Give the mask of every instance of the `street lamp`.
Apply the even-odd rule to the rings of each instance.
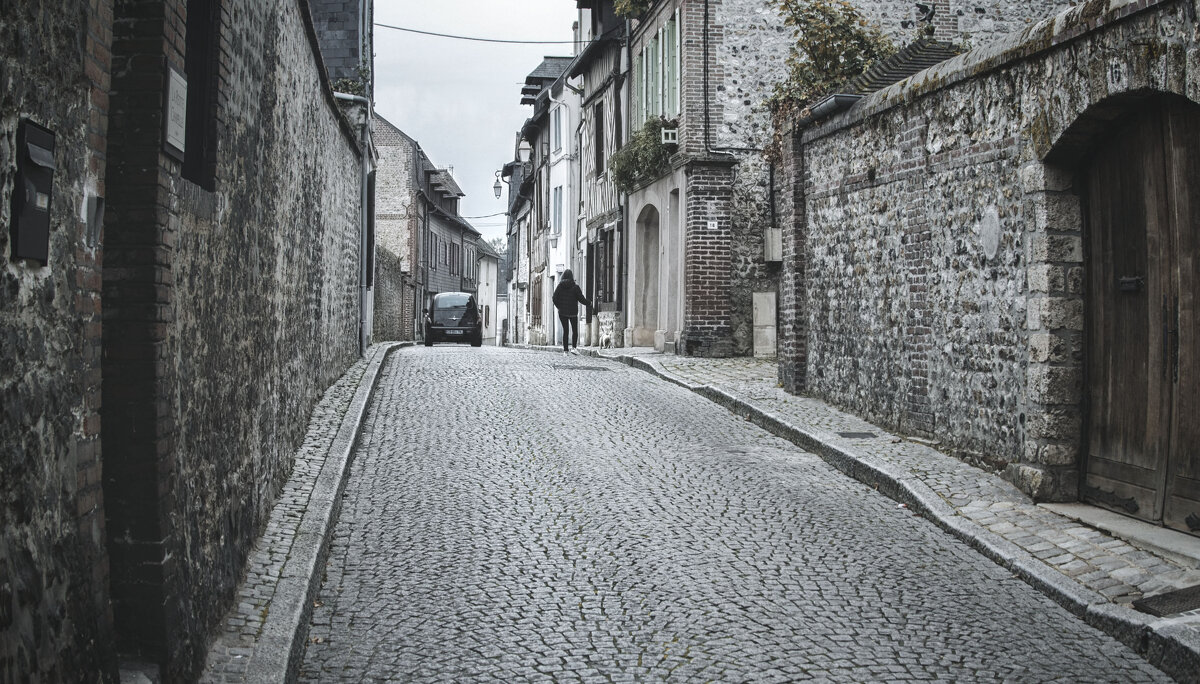
[[[518,160],[522,163],[527,163],[530,161],[532,153],[532,148],[528,140],[522,138],[517,150],[518,154]]]
[[[500,199],[502,191],[502,187],[500,178],[501,174],[501,171],[495,171],[496,179],[494,184],[493,189],[496,199]]]

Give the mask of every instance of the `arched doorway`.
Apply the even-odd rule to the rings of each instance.
[[[1081,492],[1083,499],[1153,522],[1200,535],[1200,338],[1200,182],[1200,106],[1182,98],[1165,96],[1143,100],[1103,141],[1081,170],[1086,281],[1084,470]]]
[[[633,293],[633,308],[632,345],[637,346],[654,346],[659,314],[659,265],[660,240],[659,211],[652,205],[647,205],[640,213],[636,224],[637,238],[635,273],[635,287]]]

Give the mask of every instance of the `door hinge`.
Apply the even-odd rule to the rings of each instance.
[[[1103,503],[1114,508],[1121,508],[1132,514],[1137,512],[1140,507],[1133,497],[1121,497],[1112,491],[1102,490],[1097,487],[1085,484],[1081,488],[1084,496],[1100,503]]]

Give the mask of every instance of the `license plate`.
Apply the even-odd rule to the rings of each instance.
[[[461,335],[463,331],[459,330],[448,330],[447,329],[446,334],[451,335]]]

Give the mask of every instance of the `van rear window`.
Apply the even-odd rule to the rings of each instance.
[[[466,307],[471,297],[468,293],[447,293],[435,295],[434,301],[436,308]]]

